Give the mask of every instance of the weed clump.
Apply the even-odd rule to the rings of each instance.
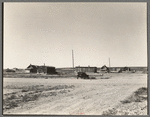
[[[134,102],[141,102],[147,100],[147,97],[144,97],[144,95],[147,95],[147,88],[143,87],[141,88],[140,88],[136,91],[129,97],[126,99],[120,102],[123,104]]]
[[[49,86],[48,87],[44,87],[44,85],[37,85],[35,86],[31,86],[27,87],[25,86],[21,87],[13,86],[9,86],[6,88],[11,89],[23,89],[20,92],[10,93],[4,95],[3,100],[3,110],[5,110],[17,107],[22,103],[25,103],[31,101],[35,101],[40,97],[56,96],[57,94],[58,93],[62,93],[60,94],[67,93],[67,90],[64,89],[70,88],[74,88],[76,86],[72,85],[58,85],[53,87]],[[62,90],[58,92],[56,91],[56,90]],[[52,90],[54,91],[51,91]]]

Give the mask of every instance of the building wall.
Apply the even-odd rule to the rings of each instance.
[[[77,72],[95,72],[93,73],[97,72],[97,68],[95,67],[76,67],[75,70]]]
[[[38,73],[43,73],[52,74],[56,73],[55,67],[51,67],[43,66],[39,66],[38,69]]]
[[[37,73],[37,69],[35,68],[33,69],[32,70],[31,68],[30,73]]]
[[[48,74],[52,74],[56,73],[56,72],[55,68],[51,67],[47,67],[46,71]]]
[[[32,65],[30,64],[27,68],[26,70],[29,70],[31,74],[32,73],[46,73],[51,74],[52,73],[56,73],[55,67],[46,66],[42,66]]]
[[[39,66],[37,69],[37,73],[46,73],[45,67],[43,66]]]

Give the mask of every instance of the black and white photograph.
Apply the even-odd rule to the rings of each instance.
[[[148,115],[148,75],[147,44],[147,2],[4,2],[3,7],[3,86],[2,99],[3,115],[104,115],[108,116],[115,115]]]

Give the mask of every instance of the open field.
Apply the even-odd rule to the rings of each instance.
[[[96,77],[96,79],[92,80],[76,79],[76,77],[56,78],[47,78],[49,79],[41,78],[5,78],[4,76],[3,83],[3,114],[43,114],[48,115],[52,114],[55,115],[59,114],[64,115],[147,115],[147,74],[123,73],[113,73],[111,74],[104,74],[103,76],[91,74],[89,75]],[[132,94],[140,88],[142,88],[142,92],[146,92],[144,94],[136,95]]]

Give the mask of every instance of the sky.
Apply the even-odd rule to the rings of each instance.
[[[74,54],[74,66],[93,66],[100,67],[104,65],[109,66],[109,57],[110,59],[110,66],[113,67],[136,66],[147,66],[147,4],[144,2],[128,2],[121,3],[113,2],[81,2],[77,3],[54,2],[44,3],[40,2],[32,3],[33,2],[27,3],[10,3],[4,3],[4,10],[3,17],[4,15],[3,41],[3,62],[4,68],[27,68],[28,64],[38,65],[42,65],[53,66],[57,68],[66,67],[72,67],[72,49]]]

